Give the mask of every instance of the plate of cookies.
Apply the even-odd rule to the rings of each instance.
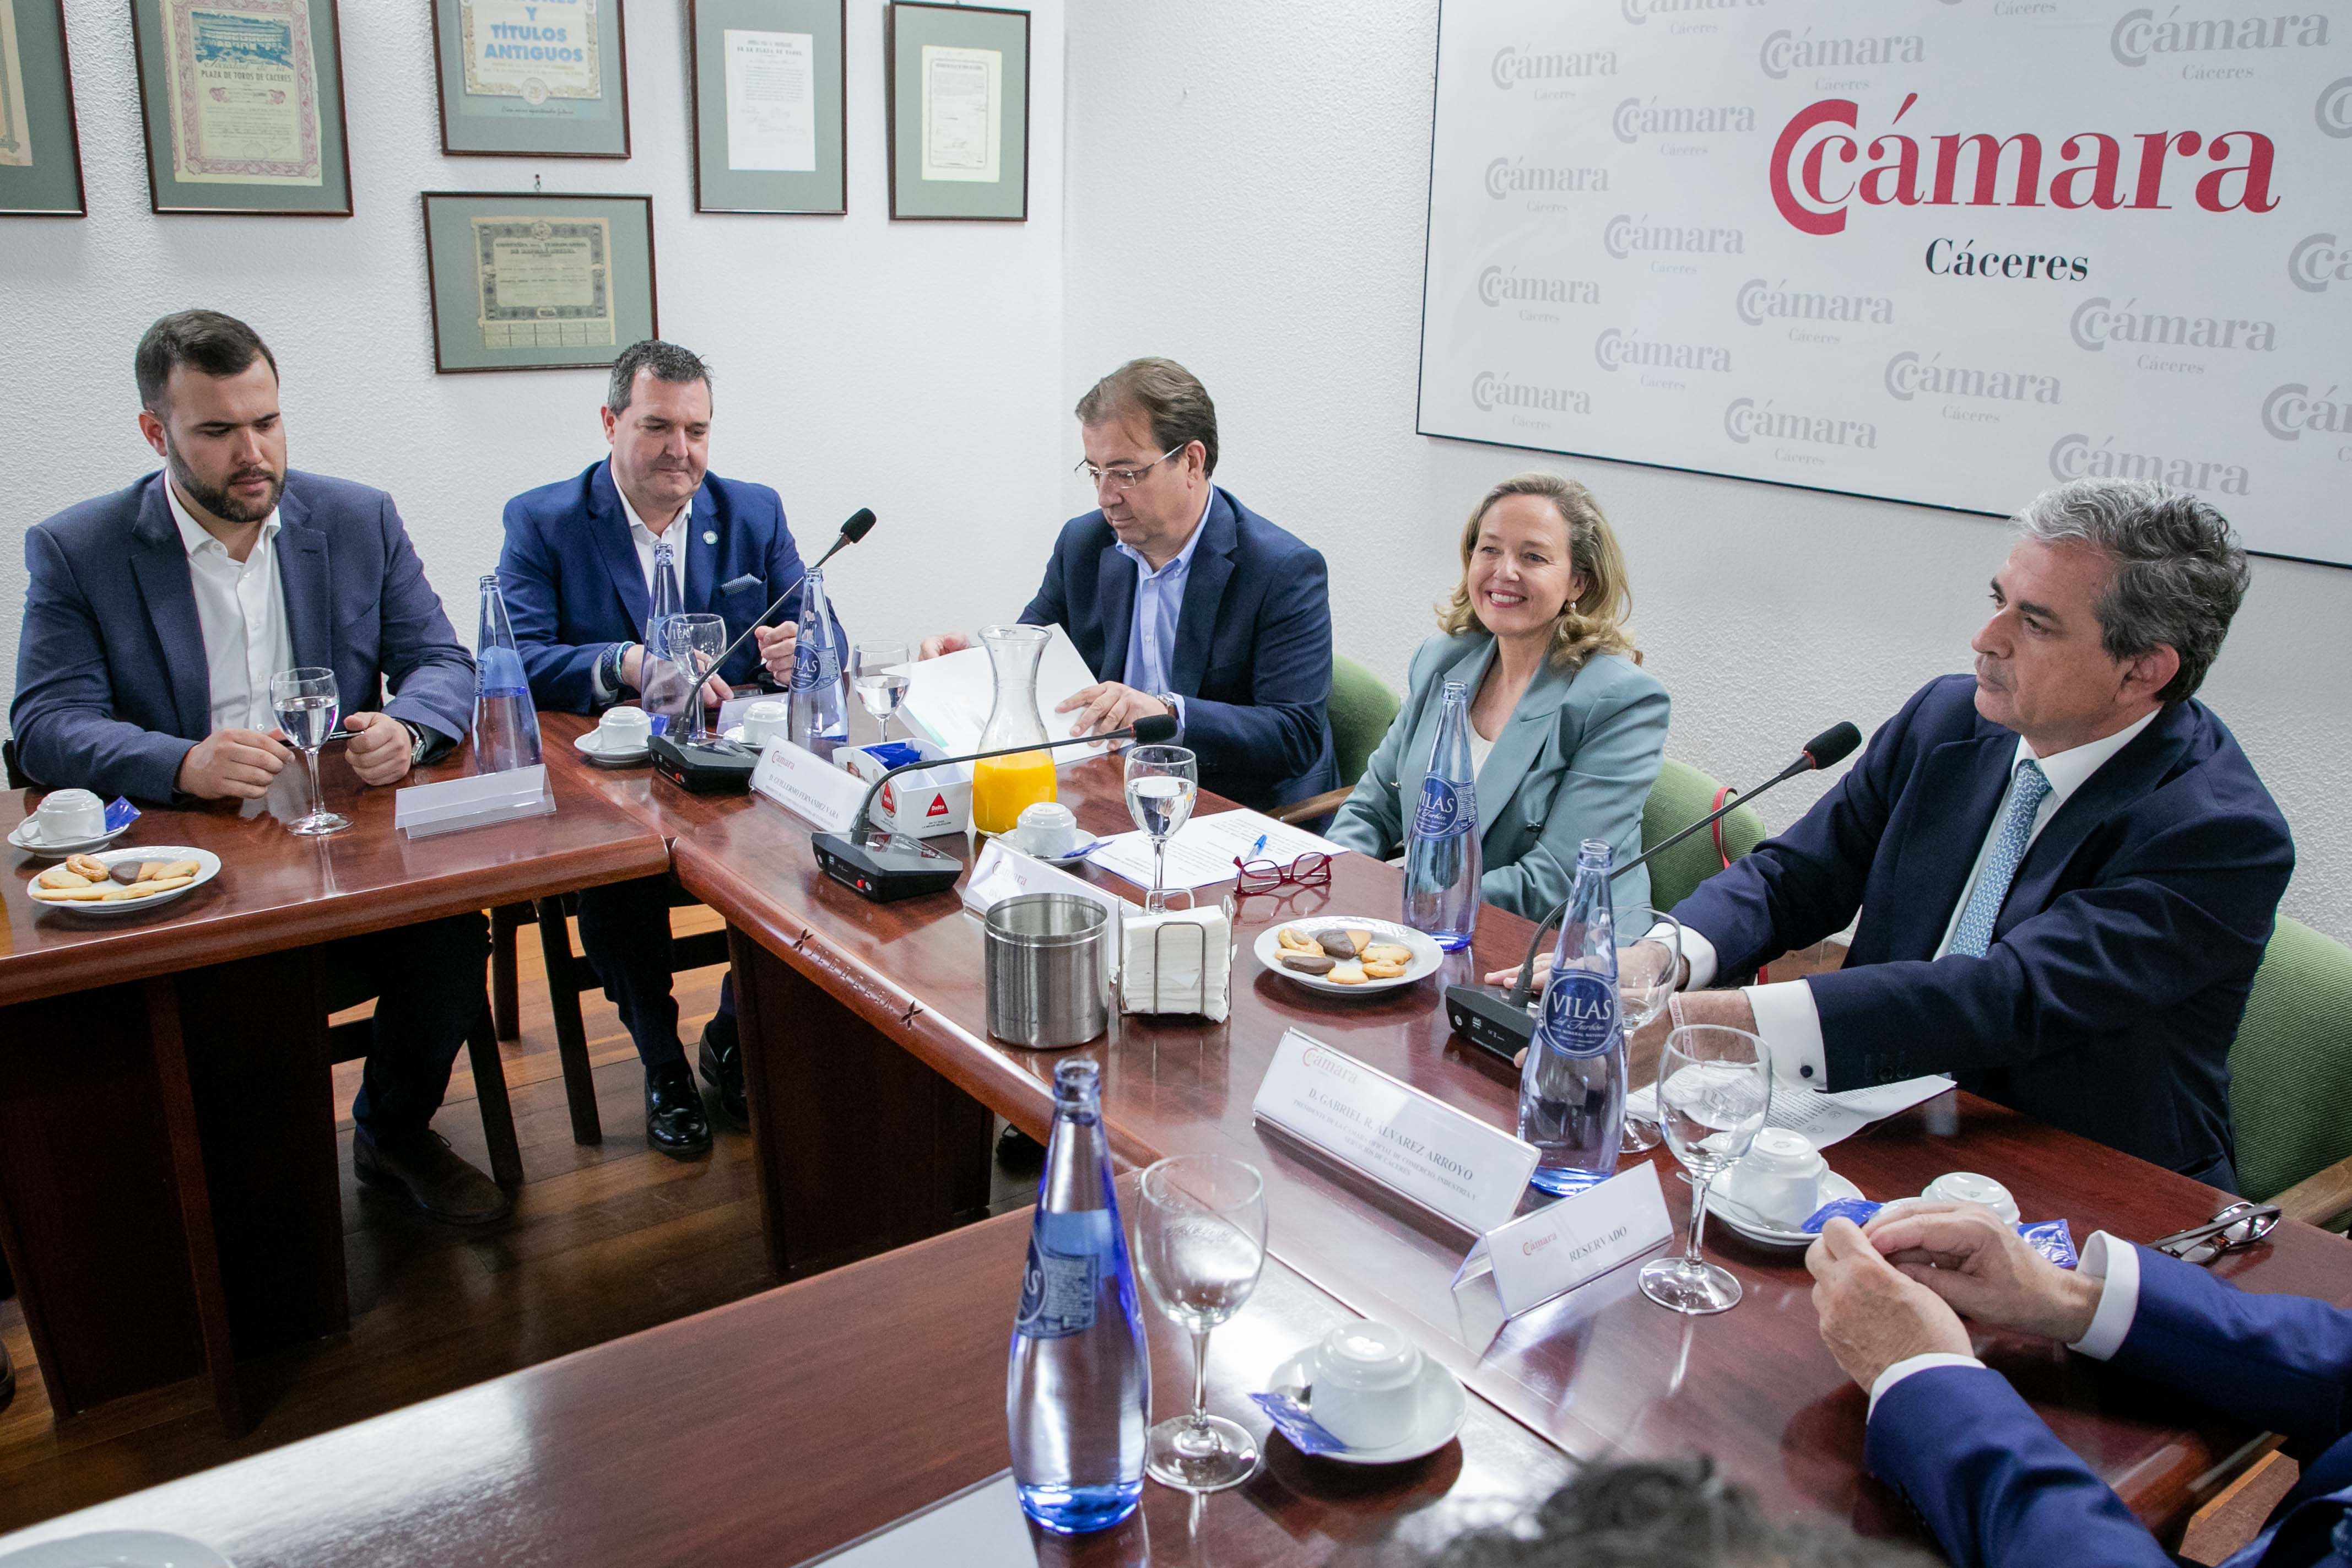
[[[1287,923],[1261,932],[1253,948],[1258,960],[1267,969],[1309,989],[1340,994],[1376,993],[1408,985],[1441,969],[1444,953],[1427,934],[1396,922],[1353,916],[1333,916]]]
[[[171,900],[214,879],[223,864],[214,852],[195,847],[163,847],[121,849],[96,854],[77,854],[37,875],[26,889],[37,903],[93,915],[123,914]]]

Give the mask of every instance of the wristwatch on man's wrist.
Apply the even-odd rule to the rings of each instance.
[[[433,742],[432,737],[420,726],[404,720],[398,720],[411,736],[411,767],[422,764]]]

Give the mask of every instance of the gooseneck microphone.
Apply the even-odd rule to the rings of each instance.
[[[1501,996],[1479,985],[1447,986],[1444,998],[1451,1027],[1474,1044],[1510,1060],[1529,1043],[1535,1022],[1527,1006],[1532,994],[1534,967],[1544,936],[1565,917],[1569,903],[1565,900],[1544,917],[1533,933],[1512,989]],[[1811,739],[1787,768],[1744,795],[1734,794],[1724,805],[1610,872],[1612,882],[1732,813],[1735,809],[1792,777],[1841,763],[1862,744],[1860,731],[1851,721],[1841,721]]]
[[[962,863],[903,835],[871,835],[868,816],[874,802],[891,781],[902,774],[948,765],[1083,744],[1130,739],[1144,745],[1172,742],[1180,727],[1173,715],[1150,715],[1119,731],[1023,744],[962,755],[921,759],[887,770],[872,783],[845,834],[817,834],[811,840],[821,870],[866,898],[879,902],[947,890],[963,872]]]
[[[872,510],[862,508],[845,521],[835,541],[808,571],[820,569],[843,549],[860,541],[871,531],[877,520]],[[766,608],[708,668],[713,671],[722,668],[745,642],[800,589],[801,584],[796,583]]]

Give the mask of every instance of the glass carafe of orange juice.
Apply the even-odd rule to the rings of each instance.
[[[1047,628],[1029,625],[983,627],[978,634],[992,660],[994,687],[992,707],[979,748],[985,752],[1033,742],[1042,747],[1047,737],[1036,701],[1036,678],[1042,654],[1051,636]],[[1013,829],[1027,805],[1057,799],[1053,753],[1042,749],[980,761],[974,764],[971,816],[973,829],[981,835],[1001,835]]]

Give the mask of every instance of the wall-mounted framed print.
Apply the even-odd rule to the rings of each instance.
[[[886,21],[886,85],[891,218],[1024,221],[1027,197],[1030,14],[1024,11],[892,0]]]
[[[86,212],[62,0],[0,0],[0,216],[82,216]]]
[[[631,155],[623,0],[433,0],[434,31],[444,153],[450,155],[541,156],[625,159]]]
[[[422,195],[436,373],[609,367],[627,345],[658,335],[652,205],[650,195],[426,192]]]
[[[698,212],[838,216],[846,212],[845,164],[846,119],[845,50],[846,0],[688,0],[696,201]]]
[[[152,210],[162,214],[350,216],[352,209],[337,0],[131,0]]]

